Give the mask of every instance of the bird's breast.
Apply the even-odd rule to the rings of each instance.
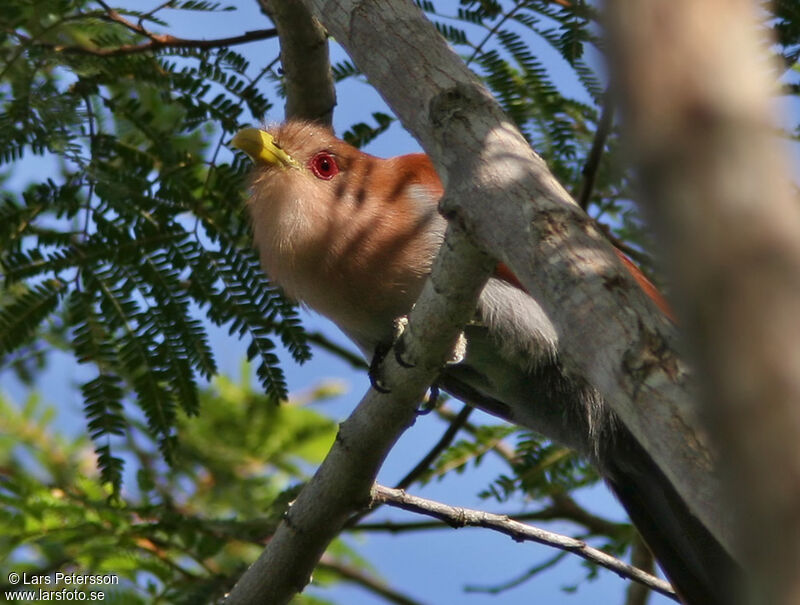
[[[317,237],[310,239],[302,237],[302,225],[283,223],[279,228],[258,234],[254,232],[262,266],[269,277],[285,291],[288,296],[329,318],[335,323],[366,352],[391,338],[393,319],[408,313],[419,295],[441,238],[427,232],[395,231],[390,235],[368,230],[359,230],[352,225],[326,230],[318,229]]]
[[[409,312],[420,292],[443,236],[445,221],[438,215],[433,194],[423,204],[417,191],[420,187],[409,183],[381,194],[382,189],[359,187],[355,183],[337,184],[335,179],[326,184],[307,179],[299,172],[272,179],[267,175],[262,182],[257,182],[249,207],[253,226],[253,235],[264,270],[289,296],[331,319],[363,349],[371,349],[379,342],[391,339],[393,319]]]

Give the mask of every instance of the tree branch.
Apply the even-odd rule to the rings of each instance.
[[[153,34],[144,28],[141,21],[137,24],[135,24],[125,18],[103,0],[97,0],[98,4],[106,11],[105,15],[105,19],[122,25],[133,32],[147,37],[153,40]]]
[[[622,527],[631,527],[626,523],[617,523],[591,513],[582,507],[567,493],[550,495],[553,505],[545,510],[550,515],[549,519],[556,520],[566,520],[581,525],[595,535],[605,535],[611,537],[618,533]],[[542,521],[549,518],[541,515]]]
[[[361,355],[351,350],[332,341],[320,332],[315,331],[306,334],[307,341],[314,344],[338,357],[349,364],[353,369],[364,370],[368,370],[368,365]]]
[[[387,586],[382,582],[364,573],[359,569],[342,563],[335,560],[331,557],[323,556],[318,567],[328,569],[343,578],[381,597],[387,601],[399,605],[423,605],[418,601],[414,600],[407,596]]]
[[[226,38],[206,40],[188,39],[177,37],[167,34],[145,34],[151,41],[141,44],[131,44],[114,47],[99,47],[91,48],[80,46],[73,46],[37,41],[18,32],[14,32],[15,36],[23,42],[39,47],[51,49],[56,52],[68,54],[81,54],[105,57],[127,55],[152,52],[165,48],[194,48],[207,49],[231,46],[276,37],[277,29],[261,29],[247,32],[241,35]]]
[[[516,453],[513,448],[501,440],[499,440],[491,446],[491,450],[511,466],[513,465],[517,457]],[[452,422],[456,417],[455,411],[446,406],[441,406],[436,409],[435,413],[442,419]],[[478,435],[478,427],[469,422],[465,422],[462,428],[466,432],[473,436]]]
[[[570,553],[566,551],[559,551],[554,555],[542,562],[537,564],[514,577],[500,584],[496,584],[492,586],[465,585],[465,592],[480,593],[495,595],[514,588],[528,581],[536,575],[555,566]]]
[[[635,567],[651,574],[655,574],[655,560],[652,553],[638,532],[631,548],[631,564]],[[626,592],[625,605],[647,605],[651,592],[647,586],[637,583],[632,583],[628,588]]]
[[[643,584],[656,591],[677,601],[677,597],[670,584],[630,565],[600,550],[587,545],[584,541],[544,530],[515,521],[504,515],[498,515],[476,510],[450,506],[430,500],[409,495],[405,492],[376,484],[372,491],[373,501],[437,518],[456,528],[468,526],[487,528],[507,535],[516,541],[531,541],[573,553],[589,561],[612,571],[620,576]]]
[[[584,211],[588,208],[594,188],[594,184],[603,154],[605,143],[611,128],[615,107],[611,97],[607,92],[603,98],[603,107],[591,148],[582,170],[583,179],[576,200],[578,204]]]
[[[593,515],[570,500],[571,506],[564,506],[560,501],[536,511],[529,512],[511,513],[504,515],[520,521],[570,521],[587,529],[591,535],[613,536],[623,527],[631,527],[625,523],[618,523]],[[349,529],[355,531],[398,533],[441,529],[446,526],[438,522],[417,522],[397,523],[390,521],[383,522],[361,523]]]
[[[396,489],[406,489],[424,473],[443,451],[449,447],[459,430],[461,430],[466,423],[469,416],[474,409],[470,406],[464,405],[459,413],[452,421],[442,436],[423,458],[395,485]]]
[[[296,118],[314,121],[327,125],[332,125],[333,109],[336,104],[336,95],[329,57],[327,33],[318,20],[314,18],[301,0],[259,0],[262,11],[269,15],[276,26],[280,39],[282,64],[286,97],[285,115],[287,119]]]

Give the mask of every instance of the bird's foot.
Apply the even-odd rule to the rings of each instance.
[[[399,365],[405,368],[413,368],[417,364],[407,359],[404,355],[406,351],[405,346],[401,338],[408,326],[408,316],[404,315],[395,319],[393,323],[393,342],[395,354],[395,358]]]
[[[379,343],[375,348],[372,359],[369,366],[368,372],[368,376],[372,387],[377,391],[384,394],[388,394],[392,391],[384,382],[381,375],[381,371],[382,365],[392,345]]]
[[[381,343],[376,346],[369,368],[368,374],[372,387],[380,393],[387,394],[391,392],[382,377],[382,365],[391,349],[394,349],[395,358],[399,365],[405,368],[411,368],[416,367],[416,363],[408,359],[402,336],[408,325],[408,316],[404,315],[395,319],[393,323],[393,335],[391,343]],[[462,331],[458,337],[450,356],[446,364],[457,364],[465,359],[467,348],[467,340],[465,335]],[[439,398],[439,387],[434,383],[431,387],[428,398],[420,408],[419,414],[426,414],[435,408]]]
[[[409,368],[414,367],[415,364],[407,362],[403,357],[402,353],[403,349],[401,337],[405,330],[408,324],[408,317],[404,315],[395,319],[393,323],[393,333],[391,343],[379,343],[376,347],[369,368],[368,373],[372,387],[379,392],[386,394],[392,391],[385,383],[382,378],[382,365],[389,351],[394,348],[396,361],[403,367]]]

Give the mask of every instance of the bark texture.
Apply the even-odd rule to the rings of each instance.
[[[336,97],[329,56],[327,32],[320,22],[314,18],[301,0],[258,0],[262,9],[274,22],[279,35],[281,50],[281,59],[286,97],[285,118],[298,118],[318,122],[325,125],[332,125],[333,108],[336,104]]]

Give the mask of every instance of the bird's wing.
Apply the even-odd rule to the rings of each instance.
[[[632,277],[643,291],[657,306],[663,313],[673,321],[675,321],[673,312],[668,302],[658,289],[626,254],[614,247],[614,251]],[[508,266],[499,262],[495,269],[494,276],[522,290],[527,292],[527,290]]]
[[[663,313],[673,321],[675,321],[672,309],[667,301],[658,289],[642,272],[633,262],[629,257],[617,248],[613,247],[615,252],[633,278],[645,293],[658,307]]]

